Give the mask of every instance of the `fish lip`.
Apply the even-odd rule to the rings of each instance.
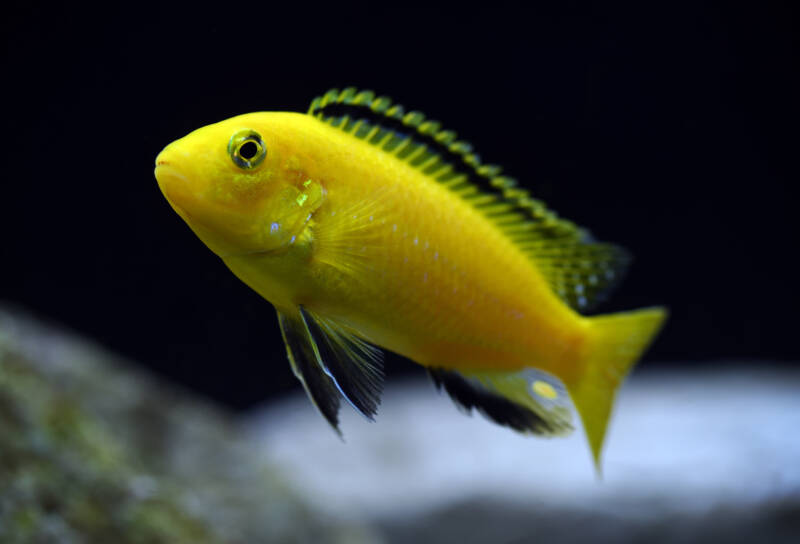
[[[154,173],[159,188],[161,192],[167,200],[178,212],[184,219],[189,216],[184,206],[181,205],[184,199],[188,182],[188,178],[170,163],[164,160],[157,161]]]
[[[184,183],[188,181],[185,175],[177,169],[168,161],[162,160],[156,162],[156,165],[154,173],[156,177],[156,179],[160,182],[158,175],[159,171],[177,179]]]

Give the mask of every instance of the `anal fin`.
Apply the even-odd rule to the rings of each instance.
[[[569,434],[573,429],[571,422],[571,412],[566,391],[558,381],[546,374],[533,369],[527,369],[517,372],[497,372],[461,373],[449,370],[429,368],[429,373],[438,389],[444,388],[456,405],[467,412],[476,409],[492,421],[520,432],[546,436],[556,436]]]

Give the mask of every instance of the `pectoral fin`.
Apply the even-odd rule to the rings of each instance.
[[[364,341],[350,330],[333,320],[318,315],[300,305],[296,317],[290,317],[279,311],[278,316],[289,359],[295,374],[302,383],[309,397],[325,418],[338,431],[339,395],[343,396],[353,407],[370,420],[374,418],[380,401],[383,379],[381,351]]]

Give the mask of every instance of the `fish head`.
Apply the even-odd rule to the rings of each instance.
[[[270,113],[254,113],[236,117],[198,129],[166,146],[156,158],[155,176],[162,192],[170,204],[209,248],[222,257],[260,253],[276,252],[291,245],[304,229],[314,211],[320,206],[324,198],[324,188],[306,177],[298,166],[298,158],[292,148],[290,138],[282,132]]]

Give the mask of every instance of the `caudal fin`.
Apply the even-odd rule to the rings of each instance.
[[[655,307],[628,312],[598,316],[589,319],[592,331],[584,353],[581,367],[584,371],[571,383],[565,383],[571,398],[581,418],[598,472],[600,472],[600,455],[616,391],[633,366],[654,339],[667,316],[667,309]]]

